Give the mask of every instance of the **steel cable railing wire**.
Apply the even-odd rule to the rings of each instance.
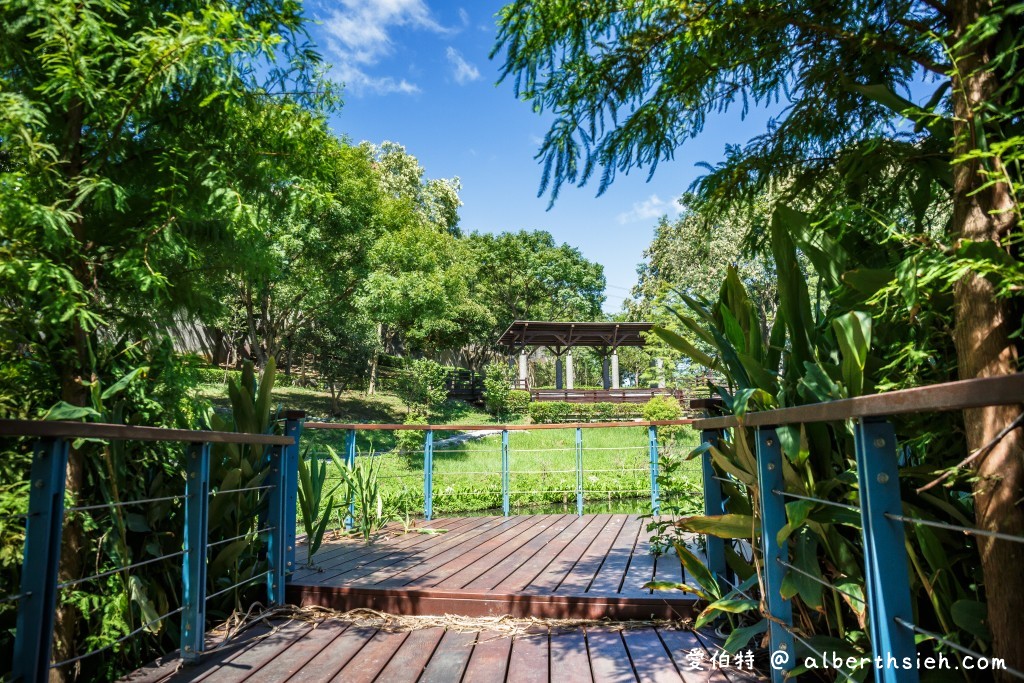
[[[78,512],[122,507],[145,503],[149,503],[181,500],[185,499],[185,495],[176,495],[174,496],[168,496],[120,502],[112,502],[108,503],[69,507],[65,509],[65,513]]]
[[[838,502],[820,498],[807,496],[783,491],[773,488],[772,493],[778,495],[795,499],[818,503],[855,512],[860,514],[860,508],[854,505]]]
[[[237,493],[241,493],[253,491],[258,491],[271,489],[275,487],[275,485],[265,485],[259,486],[211,491],[208,496],[213,497],[224,494]]]
[[[774,619],[772,623],[776,623],[794,638],[799,641],[813,653],[818,657],[824,661],[826,659],[826,655],[818,650],[806,640],[790,626]],[[724,576],[718,577],[723,580],[736,591],[748,599],[760,604],[760,601],[754,598],[736,584]],[[860,683],[842,668],[836,668],[836,671],[843,675],[845,679],[854,683]]]
[[[206,546],[208,550],[215,547],[239,540],[247,538],[251,536],[270,532],[275,530],[277,527],[267,527],[251,531],[232,537],[226,539],[222,539],[214,542],[208,542]]]
[[[185,552],[184,550],[152,558],[114,569],[102,572],[89,576],[67,581],[57,584],[56,589],[61,590],[90,581],[103,578],[158,562],[183,556]]]
[[[968,535],[978,535],[1018,543],[1024,543],[1024,537],[1011,535],[1005,533],[951,524],[937,521],[908,517],[896,514],[886,513],[887,518],[905,523],[925,526],[947,530],[956,531]]]
[[[270,575],[271,571],[264,571],[249,578],[238,582],[232,585],[206,596],[207,601],[214,598],[236,589],[247,584],[266,577]]]
[[[988,657],[983,654],[954,642],[936,633],[929,631],[918,626],[899,617],[893,617],[894,621],[901,626],[910,630],[918,634],[934,640],[941,645],[943,645],[979,660],[984,660],[992,662],[993,658]],[[1024,673],[1012,667],[1006,666],[1003,661],[1003,668],[998,670],[1004,671],[1019,679],[1024,680]]]
[[[150,621],[127,634],[104,646],[95,650],[58,662],[54,662],[50,664],[50,668],[53,669],[72,664],[104,652],[146,630],[155,624],[184,611],[184,606],[160,616]]]
[[[848,592],[829,582],[817,577],[802,569],[780,559],[777,559],[778,564],[795,572],[815,582],[822,586],[835,591],[849,598],[862,604],[866,604],[865,599]]]
[[[5,604],[19,601],[24,598],[31,596],[32,592],[13,594],[0,598],[0,604]]]

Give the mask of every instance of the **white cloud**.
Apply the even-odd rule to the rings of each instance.
[[[416,84],[390,76],[381,76],[370,73],[370,69],[394,49],[389,31],[394,27],[407,27],[447,35],[453,31],[437,23],[423,0],[341,0],[326,16],[321,18],[327,46],[334,64],[335,76],[345,83],[347,91],[357,96],[367,93],[379,94],[396,93],[416,93],[421,91]]]
[[[480,78],[480,73],[477,67],[467,62],[457,50],[450,46],[446,50],[447,59],[453,68],[453,75],[457,83],[462,85]]]
[[[463,8],[461,6],[458,10],[459,17],[461,22],[464,27],[470,25],[470,16],[468,12]]]
[[[676,201],[666,202],[655,194],[642,201],[634,203],[629,211],[618,214],[617,219],[620,224],[624,224],[659,218],[663,215],[678,215],[681,209]]]

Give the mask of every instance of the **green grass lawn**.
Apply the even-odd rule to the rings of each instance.
[[[568,506],[575,511],[576,495],[575,429],[530,430],[509,432],[511,507],[531,511],[540,506]],[[636,510],[647,510],[650,497],[650,460],[647,427],[583,429],[583,490],[587,508],[619,501],[636,501]],[[502,504],[501,477],[501,437],[496,434],[458,444],[444,444],[444,440],[459,433],[438,431],[434,435],[433,507],[435,516],[499,509]],[[415,515],[423,511],[423,433],[414,431],[416,444],[399,451],[395,432],[362,430],[356,431],[359,458],[373,457],[384,495],[393,500],[404,494]],[[355,391],[340,394],[337,413],[329,422],[399,424],[406,419],[406,409],[397,397],[382,392],[370,397]],[[323,421],[332,413],[329,393],[294,387],[277,387],[272,396],[282,408],[306,411],[309,421]],[[682,508],[696,510],[700,502],[700,462],[696,460],[682,463],[670,486],[662,488],[662,500],[681,504]],[[494,417],[476,407],[460,401],[448,401],[431,418],[432,424],[498,424]],[[328,445],[344,458],[346,430],[305,429],[301,439],[303,455],[327,457]],[[695,431],[683,427],[671,446],[662,445],[660,458],[682,458],[699,442]],[[219,407],[229,407],[226,385],[210,384],[199,387],[198,395]]]
[[[529,431],[509,431],[510,503],[513,508],[549,505],[566,505],[576,509],[576,454],[574,429]],[[501,438],[496,434],[459,444],[444,444],[436,435],[433,473],[434,515],[439,516],[501,508],[502,502],[501,477]],[[585,501],[589,504],[635,499],[650,501],[650,459],[647,427],[583,429],[583,488]],[[395,498],[404,494],[417,513],[423,506],[423,450],[391,451],[379,432],[367,432],[375,436],[381,446],[359,449],[359,457],[379,468],[379,479],[385,496]],[[671,486],[663,490],[662,498],[679,502],[700,501],[700,466],[697,460],[683,463]],[[328,444],[343,456],[345,431],[311,430],[304,432],[303,443],[317,443],[309,450],[309,455],[325,455]],[[679,458],[697,445],[697,435],[690,430],[684,430],[673,446],[663,449],[661,458]],[[647,510],[646,503],[641,502],[638,509]]]

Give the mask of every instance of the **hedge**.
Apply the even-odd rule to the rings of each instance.
[[[600,403],[537,402],[531,402],[529,406],[529,414],[532,422],[547,424],[565,422],[611,421],[637,419],[643,416],[643,404],[619,403],[604,402]]]

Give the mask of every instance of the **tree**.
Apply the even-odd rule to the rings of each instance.
[[[51,373],[60,389],[50,396],[78,407],[88,407],[104,344],[162,336],[161,324],[183,310],[193,315],[216,308],[218,287],[236,265],[240,236],[262,228],[253,192],[287,192],[291,179],[261,146],[299,134],[294,118],[260,114],[278,111],[322,110],[331,100],[328,87],[317,76],[317,56],[303,45],[303,19],[298,6],[290,2],[170,1],[154,6],[101,0],[17,0],[0,8],[0,224],[3,230],[0,266],[0,351],[4,363],[30,359]],[[73,521],[65,531],[60,573],[63,581],[81,575],[83,530]],[[60,610],[54,656],[58,661],[72,654],[74,611],[66,607]],[[73,499],[84,489],[87,464],[81,447],[70,452],[66,486]]]
[[[955,341],[961,379],[1006,374],[1019,370],[1021,320],[1020,200],[1024,184],[1020,176],[1020,69],[1013,57],[1019,50],[1021,21],[1018,6],[984,0],[877,1],[863,4],[732,2],[595,2],[581,6],[549,0],[519,0],[502,9],[496,51],[505,50],[504,76],[514,78],[516,94],[556,116],[539,152],[544,164],[541,192],[551,188],[553,202],[563,182],[586,183],[600,166],[602,191],[618,172],[645,166],[651,171],[701,128],[708,115],[736,106],[773,103],[785,105],[766,133],[727,151],[727,160],[702,180],[697,189],[706,201],[725,207],[784,185],[811,204],[828,195],[845,200],[820,219],[840,220],[861,213],[856,225],[891,222],[898,227],[907,212],[878,216],[855,201],[862,185],[891,187],[890,201],[908,197],[918,219],[935,203],[950,202],[949,238],[955,247],[933,271],[955,282]],[[983,528],[1019,535],[1024,532],[1024,429],[996,438],[1022,408],[1013,406],[965,412],[969,448],[974,452],[994,439],[998,444],[976,460],[976,519]],[[995,652],[1016,667],[1024,666],[1024,646],[1014,627],[1024,607],[1023,596],[1003,593],[987,605]],[[1024,582],[1024,561],[1014,543],[982,542],[984,580],[990,591]],[[934,85],[934,98],[922,108],[899,94],[920,83]],[[872,178],[863,172],[867,164],[886,171]],[[915,124],[914,131],[901,126],[901,115]]]
[[[567,244],[557,244],[551,234],[545,231],[520,231],[495,234],[475,232],[469,236],[468,243],[479,265],[478,278],[474,286],[474,297],[484,302],[495,317],[495,331],[499,334],[516,319],[569,320],[589,320],[600,316],[605,282],[602,266],[586,259],[578,249]]]

